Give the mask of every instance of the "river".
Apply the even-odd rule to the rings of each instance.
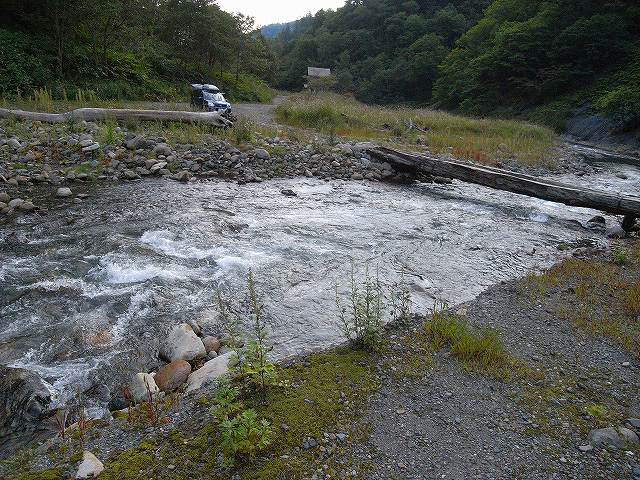
[[[544,269],[572,252],[562,246],[607,245],[606,238],[581,226],[598,213],[457,182],[449,186],[425,184],[406,186],[361,182],[324,181],[303,178],[240,186],[219,181],[199,181],[186,184],[160,180],[90,186],[90,198],[81,204],[53,205],[47,213],[22,216],[0,229],[0,363],[36,371],[52,386],[57,403],[63,403],[78,390],[105,383],[113,392],[129,374],[157,367],[158,344],[171,326],[191,319],[214,331],[217,320],[215,297],[220,290],[227,298],[244,299],[247,271],[252,268],[270,323],[270,337],[277,359],[341,342],[335,302],[335,283],[344,295],[352,261],[360,275],[366,265],[379,272],[381,282],[389,287],[404,278],[419,312],[427,312],[437,299],[454,304],[472,299],[490,285]],[[638,193],[640,176],[636,167],[613,164],[600,174],[571,180],[589,186]],[[281,189],[293,189],[298,197],[282,196]],[[103,407],[97,402],[91,407],[98,411]],[[607,217],[611,226],[617,219]]]

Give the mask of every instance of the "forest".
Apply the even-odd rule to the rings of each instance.
[[[268,101],[272,95],[267,85],[292,92],[302,89],[307,66],[331,67],[335,75],[335,89],[370,104],[430,106],[471,115],[527,118],[562,130],[564,121],[578,105],[588,104],[613,120],[616,130],[633,130],[640,125],[640,8],[637,1],[623,0],[349,0],[337,11],[323,10],[292,23],[255,28],[253,18],[225,13],[212,0],[8,0],[0,20],[0,94],[5,97],[28,94],[35,89],[46,88],[55,97],[74,97],[79,89],[106,99],[165,99],[184,96],[187,82],[220,82],[232,100]]]
[[[274,50],[280,60],[276,81],[281,88],[296,89],[302,87],[304,71],[308,64],[334,68],[338,91],[354,94],[359,100],[370,103],[431,105],[473,115],[526,116],[561,129],[564,117],[577,105],[588,102],[614,119],[618,129],[627,130],[640,126],[640,7],[636,1],[626,0],[412,0],[400,2],[389,0],[350,0],[338,12],[322,11],[295,24],[295,28],[285,28],[275,42]]]
[[[232,100],[268,101],[270,93],[264,81],[269,81],[273,62],[270,47],[260,33],[255,33],[253,19],[242,15],[232,15],[221,10],[214,2],[202,0],[9,0],[4,2],[0,19],[0,94],[6,97],[31,93],[33,89],[47,88],[55,98],[76,97],[79,90],[104,99],[168,99],[184,96],[189,82],[220,82]]]

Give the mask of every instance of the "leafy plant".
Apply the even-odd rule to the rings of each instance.
[[[618,249],[613,252],[613,259],[614,263],[621,266],[630,264],[630,260],[629,255],[627,251],[623,249]]]
[[[259,421],[257,413],[252,409],[243,411],[235,417],[224,421],[220,424],[219,429],[222,438],[223,460],[224,465],[229,467],[234,466],[237,456],[246,456],[252,459],[257,453],[266,449],[271,443],[273,431],[269,422],[263,419]]]
[[[254,339],[248,343],[243,352],[242,360],[239,365],[239,375],[245,384],[258,390],[262,397],[263,401],[266,401],[266,395],[267,387],[275,382],[277,378],[275,366],[268,361],[268,354],[272,351],[272,347],[267,346],[266,342],[267,336],[267,326],[264,315],[264,307],[259,300],[257,294],[253,274],[250,270],[247,280],[248,284],[250,316],[252,323]]]
[[[405,274],[403,269],[400,282],[399,280],[393,287],[390,301],[392,320],[398,324],[408,327],[413,313],[413,303],[411,293],[405,280]]]
[[[352,261],[350,276],[350,283],[349,306],[343,306],[339,293],[339,288],[336,283],[336,300],[343,336],[355,347],[378,352],[383,348],[382,324],[382,319],[385,307],[383,291],[377,274],[375,279],[371,277],[368,266],[366,264],[363,284],[359,285],[356,279],[355,267]]]
[[[220,383],[214,399],[215,405],[210,409],[216,421],[221,423],[235,417],[237,415],[244,409],[244,404],[238,400],[239,393],[237,389],[232,387],[227,383]]]

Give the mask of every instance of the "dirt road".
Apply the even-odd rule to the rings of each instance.
[[[234,113],[241,118],[246,118],[258,123],[264,124],[275,123],[274,108],[285,101],[287,97],[283,95],[275,97],[272,104],[265,104],[243,103],[233,105]]]

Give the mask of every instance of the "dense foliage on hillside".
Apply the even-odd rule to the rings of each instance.
[[[412,0],[400,2],[393,0],[348,0],[344,7],[335,11],[321,11],[298,22],[293,32],[284,31],[276,50],[281,61],[278,81],[282,87],[292,89],[301,87],[307,66],[331,67],[337,72],[338,90],[353,92],[362,100],[369,102],[393,103],[398,101],[423,102],[430,100],[432,87],[438,72],[438,66],[445,58],[457,39],[478,22],[490,0]]]
[[[435,98],[445,107],[456,108],[468,113],[484,114],[506,107],[512,110],[542,103],[582,88],[602,74],[620,69],[629,69],[629,78],[620,78],[598,97],[599,106],[612,113],[620,127],[633,128],[634,120],[619,109],[625,109],[624,102],[636,102],[636,111],[640,110],[640,78],[637,66],[640,43],[640,5],[633,1],[580,0],[576,1],[548,0],[495,0],[481,21],[464,35],[444,61],[434,91]],[[628,66],[636,64],[635,73]],[[636,122],[640,119],[640,112],[636,112]]]
[[[253,33],[253,19],[227,13],[207,0],[9,0],[4,2],[0,19],[0,94],[7,96],[27,93],[36,88],[49,88],[56,97],[74,96],[78,88],[89,89],[101,98],[172,98],[190,82],[221,82],[231,97],[257,100],[255,86],[260,83],[257,77],[269,80],[273,61],[269,46],[261,35]]]
[[[284,30],[274,45],[280,61],[277,79],[281,87],[292,89],[301,87],[307,66],[331,67],[335,71],[339,91],[352,93],[365,102],[431,104],[473,114],[499,113],[513,115],[560,98],[580,94],[567,100],[566,105],[574,105],[574,100],[589,101],[613,118],[620,128],[632,128],[640,123],[640,81],[638,63],[640,53],[640,6],[633,0],[427,0],[351,0],[335,12],[322,11],[299,22],[294,31]],[[546,120],[546,112],[537,119]]]

